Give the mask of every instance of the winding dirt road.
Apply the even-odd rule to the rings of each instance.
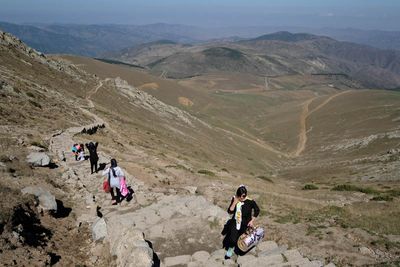
[[[340,96],[348,93],[352,91],[353,90],[346,90],[348,91],[343,91],[333,95],[328,98],[323,102],[315,108],[313,110],[309,111],[309,105],[318,97],[315,97],[306,101],[303,105],[302,112],[300,116],[300,128],[299,139],[298,144],[296,150],[292,152],[292,156],[297,157],[301,155],[301,154],[304,150],[306,146],[307,140],[307,118],[312,114],[320,109],[326,105],[331,101],[336,98]]]

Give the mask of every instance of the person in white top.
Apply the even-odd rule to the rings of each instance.
[[[110,192],[112,199],[112,205],[116,205],[117,204],[121,201],[120,182],[121,179],[124,179],[124,173],[121,168],[117,166],[117,162],[115,159],[111,159],[111,166],[105,170],[104,170],[102,174],[107,176],[110,187]],[[116,191],[116,195],[115,197],[114,191],[114,187]]]

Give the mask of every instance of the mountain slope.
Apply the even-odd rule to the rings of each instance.
[[[292,74],[327,74],[334,73],[345,74],[359,81],[366,87],[391,88],[396,88],[400,86],[400,52],[381,50],[375,48],[344,42],[339,42],[327,37],[323,37],[307,34],[293,34],[286,32],[280,32],[275,34],[265,35],[258,38],[234,42],[225,42],[209,43],[187,47],[174,46],[172,51],[169,45],[158,45],[156,50],[148,50],[142,53],[139,48],[133,55],[123,54],[114,54],[112,58],[128,62],[139,62],[146,63],[153,73],[159,74],[163,73],[172,78],[180,78],[220,72],[228,72],[247,73],[260,76],[276,76]],[[165,57],[161,59],[163,48],[165,46]]]

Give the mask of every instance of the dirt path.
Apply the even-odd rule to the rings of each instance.
[[[300,117],[300,128],[299,139],[298,144],[296,150],[291,154],[296,157],[297,157],[304,151],[307,140],[307,134],[306,127],[307,129],[306,122],[307,118],[309,115],[309,106],[316,97],[313,98],[308,100],[303,104],[303,106],[302,111]]]
[[[309,111],[309,105],[318,97],[315,97],[306,101],[303,105],[302,112],[300,116],[300,124],[299,141],[297,147],[295,151],[291,153],[292,156],[297,157],[303,152],[306,146],[307,140],[307,119],[309,116],[323,107],[331,101],[341,95],[351,92],[351,90],[347,90],[333,95],[328,98],[322,103],[315,108],[313,110]]]
[[[106,82],[112,79],[108,78],[107,78],[103,80],[99,80],[99,81],[98,85],[88,92],[88,93],[85,98],[85,100],[87,100],[89,104],[88,107],[90,108],[94,108],[94,105],[92,101],[91,102],[91,97],[98,92],[98,91],[104,84]]]
[[[287,154],[282,152],[275,149],[271,146],[257,139],[256,140],[249,138],[245,136],[240,135],[231,131],[218,127],[215,126],[214,128],[218,130],[222,131],[232,136],[238,137],[239,138],[251,143],[257,146],[267,150],[281,156],[288,157],[288,155]]]

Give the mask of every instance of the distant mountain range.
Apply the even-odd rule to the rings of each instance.
[[[383,50],[363,45],[337,41],[332,38],[301,33],[297,34],[286,32],[278,32],[271,34],[263,35],[256,38],[236,41],[220,41],[191,45],[184,45],[171,42],[154,42],[123,50],[118,53],[109,54],[110,58],[116,60],[145,67],[155,74],[159,74],[171,78],[185,78],[218,72],[235,73],[247,73],[262,76],[277,76],[295,74],[344,74],[358,81],[366,87],[377,88],[400,88],[400,52],[389,50]]]
[[[15,24],[4,22],[0,22],[0,29],[13,34],[25,42],[32,47],[42,52],[47,53],[73,54],[93,57],[97,57],[112,51],[116,51],[145,43],[161,40],[169,40],[181,43],[195,43],[213,40],[234,41],[245,38],[253,38],[267,33],[271,33],[279,31],[289,31],[295,33],[305,32],[318,35],[325,35],[341,41],[348,41],[372,46],[384,49],[395,49],[400,50],[400,32],[396,32],[371,30],[316,28],[276,27],[264,27],[266,26],[245,27],[204,28],[192,26],[167,24],[162,23],[145,25],[94,25],[62,24]]]
[[[73,54],[93,57],[98,56],[110,51],[114,51],[144,43],[165,39],[171,40],[184,43],[195,41],[191,38],[179,33],[182,29],[187,29],[183,26],[179,26],[158,24],[138,26],[122,25],[60,25],[56,24],[46,25],[41,24],[35,25],[20,25],[3,22],[0,22],[0,29],[15,35],[30,46],[44,53],[61,54]]]

